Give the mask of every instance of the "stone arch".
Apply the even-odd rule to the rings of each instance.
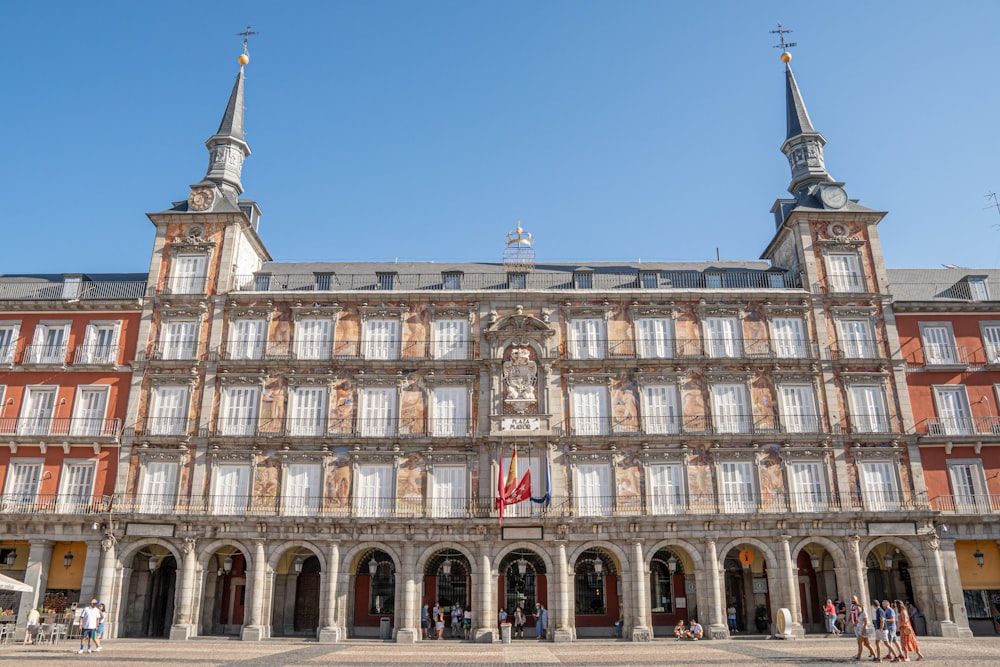
[[[425,548],[418,557],[416,563],[416,571],[422,576],[429,560],[438,552],[444,550],[453,550],[457,551],[466,557],[470,565],[470,574],[474,574],[478,572],[479,564],[475,556],[467,547],[456,542],[439,542]]]
[[[340,567],[337,569],[344,575],[353,577],[356,573],[350,566],[359,556],[372,549],[377,549],[386,553],[391,557],[398,572],[401,567],[402,560],[401,555],[397,550],[382,542],[372,541],[359,543],[348,550],[342,553]]]
[[[197,566],[199,570],[205,570],[211,557],[215,555],[219,548],[227,546],[238,548],[246,560],[247,566],[247,570],[250,571],[257,565],[253,561],[254,556],[253,549],[240,540],[231,539],[217,539],[197,547],[199,552],[197,559]]]
[[[774,571],[778,568],[778,559],[773,549],[767,544],[758,538],[752,537],[737,537],[722,545],[717,552],[719,561],[716,565],[720,570],[724,568],[726,555],[734,548],[742,544],[752,545],[758,549],[763,555],[767,566],[769,570]]]
[[[119,562],[122,567],[128,567],[131,562],[138,553],[150,545],[154,544],[162,547],[168,550],[174,557],[179,568],[183,561],[182,553],[174,544],[162,538],[151,537],[149,538],[143,538],[138,541],[123,545],[118,557]]]
[[[575,564],[580,556],[589,549],[598,548],[612,553],[618,561],[619,567],[619,576],[624,576],[629,563],[628,555],[616,544],[607,540],[591,540],[576,546],[572,551],[567,553],[567,564],[571,569],[575,568]]]
[[[502,562],[507,555],[515,551],[522,550],[528,550],[538,555],[541,560],[545,563],[546,569],[546,576],[555,576],[555,566],[549,553],[544,549],[532,542],[521,541],[507,544],[499,551],[493,555],[491,563],[491,576],[495,577],[499,575],[498,564]]]
[[[645,566],[648,568],[653,557],[656,553],[662,549],[667,549],[672,551],[677,550],[683,551],[686,556],[690,558],[694,566],[694,571],[699,571],[703,570],[705,566],[705,562],[699,550],[686,540],[672,539],[664,539],[649,545],[649,548],[644,551]]]
[[[921,551],[920,553],[911,542],[896,536],[878,536],[869,538],[860,548],[859,546],[862,564],[866,562],[867,557],[874,548],[881,544],[886,543],[898,548],[907,558],[911,566],[927,567],[928,564]]]
[[[118,598],[109,609],[110,616],[116,626],[114,631],[118,637],[151,638],[166,638],[174,620],[178,574],[183,565],[183,554],[178,545],[166,539],[154,537],[146,537],[125,543],[119,543],[120,549],[114,566],[119,583],[112,595]],[[174,562],[174,568],[167,568],[162,557],[156,572],[136,569],[136,557],[150,550],[153,545],[165,549]]]
[[[819,536],[803,538],[791,546],[790,550],[793,558],[794,559],[798,553],[810,544],[817,544],[823,546],[826,550],[833,558],[835,567],[842,568],[848,567],[848,561],[843,549],[835,542],[826,537]]]
[[[328,572],[326,557],[322,550],[311,542],[303,540],[292,540],[288,541],[283,541],[271,547],[271,553],[267,555],[267,562],[269,570],[273,571],[277,569],[278,564],[282,557],[291,549],[297,547],[305,549],[311,552],[320,562],[321,571]]]

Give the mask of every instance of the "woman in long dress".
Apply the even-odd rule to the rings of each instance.
[[[900,644],[904,660],[908,660],[910,652],[914,652],[918,655],[917,660],[923,660],[924,656],[920,650],[912,625],[909,614],[904,604],[900,600],[896,600],[894,604],[898,617],[898,625]]]

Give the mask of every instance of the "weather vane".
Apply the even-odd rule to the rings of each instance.
[[[784,35],[792,32],[792,29],[784,29],[779,21],[776,28],[778,29],[768,31],[772,34],[778,34],[779,36],[780,43],[774,46],[774,48],[781,48],[783,52],[780,59],[785,63],[789,63],[792,58],[787,49],[797,46],[797,43],[785,41]]]

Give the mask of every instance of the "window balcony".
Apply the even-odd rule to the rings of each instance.
[[[116,364],[120,354],[120,347],[117,345],[79,345],[74,349],[73,366],[112,366]]]
[[[957,368],[968,367],[969,361],[965,346],[950,344],[926,344],[922,346],[923,358],[923,366],[929,370],[938,369],[951,370]],[[920,364],[907,360],[909,366],[920,366]]]
[[[856,275],[831,275],[828,279],[828,291],[832,293],[864,293],[868,291],[867,285],[864,276]]]
[[[222,438],[290,437],[301,438],[414,438],[423,437],[446,438],[466,438],[472,436],[475,422],[468,418],[454,418],[442,419],[428,418],[412,419],[396,417],[380,418],[365,418],[357,417],[352,421],[333,419],[299,418],[289,417],[282,420],[256,420],[219,418],[207,435]]]
[[[116,418],[39,418],[23,417],[19,418],[9,417],[0,419],[0,435],[11,436],[22,436],[34,439],[40,436],[75,437],[117,440],[121,433],[121,420]]]
[[[228,341],[219,347],[219,359],[225,361],[307,361],[364,360],[372,361],[467,360],[478,358],[479,349],[478,342],[473,340],[444,342],[421,339],[409,339],[402,341],[379,342],[377,346],[369,341],[355,339],[351,340],[335,340],[330,343],[269,342],[251,341]]]
[[[30,515],[35,514],[58,515],[89,515],[106,514],[111,510],[112,496],[107,495],[81,496],[74,494],[15,494],[0,494],[0,512],[11,515]]]
[[[136,425],[135,435],[139,437],[150,436],[183,437],[189,436],[189,419],[186,417],[150,417],[146,419],[145,423]]]
[[[796,415],[779,418],[773,415],[717,415],[713,418],[702,415],[680,417],[649,417],[645,418],[619,417],[578,417],[570,419],[570,434],[574,436],[643,435],[691,435],[778,434],[815,434],[824,432],[822,415]]]
[[[871,414],[863,413],[855,413],[850,415],[849,423],[851,433],[865,435],[878,435],[895,434],[901,432],[893,425],[895,420],[886,414],[878,413]]]
[[[945,513],[977,516],[979,515],[992,514],[1000,512],[1000,495],[992,494],[979,494],[975,495],[940,495],[931,499],[930,504],[932,509]]]
[[[570,341],[564,344],[562,354],[564,359],[573,360],[614,359],[676,359],[680,360],[713,359],[778,360],[785,361],[797,359],[815,360],[819,358],[817,345],[813,341],[801,340],[787,342],[773,339],[729,338],[707,338],[625,339]]]
[[[68,364],[68,344],[62,344],[55,345],[45,344],[30,344],[25,346],[24,352],[22,356],[22,365],[51,365],[62,366]]]
[[[882,346],[876,339],[865,339],[846,340],[831,343],[827,349],[827,358],[834,361],[851,362],[860,362],[885,359],[886,355],[882,351]]]
[[[167,343],[159,341],[153,344],[150,351],[140,350],[135,354],[138,361],[198,361],[198,341],[179,343],[172,342]]]
[[[982,435],[988,435],[995,436],[1000,435],[1000,417],[966,417],[932,418],[925,419],[922,423],[917,425],[917,433],[929,437],[977,436]]]

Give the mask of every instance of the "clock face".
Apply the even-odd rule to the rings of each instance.
[[[188,198],[189,209],[193,211],[204,211],[210,208],[214,200],[214,192],[211,188],[205,187],[193,188]]]
[[[821,190],[820,194],[820,198],[824,205],[829,208],[842,208],[848,201],[847,193],[841,187],[826,187]]]

